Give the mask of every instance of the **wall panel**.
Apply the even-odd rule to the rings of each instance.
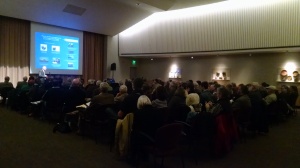
[[[148,19],[154,18],[150,24],[141,30],[136,31],[129,35],[125,33],[120,33],[119,46],[120,56],[140,55],[162,53],[193,52],[216,51],[250,49],[267,48],[290,47],[296,47],[300,46],[299,18],[300,12],[300,1],[296,0],[285,0],[283,1],[277,1],[271,4],[267,4],[257,7],[245,7],[219,11],[215,12],[205,12],[190,17],[182,16],[169,19],[160,20],[152,16]],[[158,17],[164,18],[164,15]]]

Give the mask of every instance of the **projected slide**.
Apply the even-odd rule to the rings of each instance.
[[[53,34],[43,33],[39,32],[35,32],[35,67],[36,69],[40,69],[44,66],[46,66],[49,70],[53,69],[64,70],[78,70],[79,68],[79,48],[80,50],[79,42],[79,38],[75,37],[65,36]]]

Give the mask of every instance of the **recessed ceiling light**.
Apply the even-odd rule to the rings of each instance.
[[[192,60],[194,57],[191,57]]]
[[[151,61],[153,61],[153,58],[151,58]]]

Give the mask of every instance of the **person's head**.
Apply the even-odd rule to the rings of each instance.
[[[281,92],[284,93],[288,93],[289,89],[288,86],[284,85],[282,85],[281,88]]]
[[[43,65],[42,70],[46,71],[48,69],[46,68],[48,67],[44,66]]]
[[[196,93],[191,93],[187,95],[186,100],[186,105],[189,106],[194,105],[198,105],[200,102],[200,98],[198,94]]]
[[[242,84],[241,83],[238,87],[238,94],[241,95],[245,95],[249,93],[248,88],[246,85]]]
[[[169,88],[171,91],[175,91],[178,87],[178,84],[176,82],[172,81],[171,80],[169,87]]]
[[[165,87],[161,86],[160,86],[158,87],[157,87],[155,91],[156,97],[157,99],[162,100],[160,101],[166,100],[166,92]]]
[[[5,82],[9,82],[10,78],[9,76],[5,76],[4,80]]]
[[[109,85],[107,82],[101,82],[100,85],[100,91],[103,93],[107,93],[110,86]]]
[[[230,92],[228,91],[229,90],[224,87],[219,87],[217,90],[217,97],[218,99],[225,98],[229,98],[230,94]]]
[[[28,81],[28,86],[33,86],[35,82],[35,80],[31,79]]]
[[[201,84],[201,85],[204,89],[208,89],[208,82],[207,81],[203,81]]]
[[[35,80],[34,76],[29,76],[29,79],[27,80]]]
[[[142,91],[144,95],[145,94],[148,95],[152,93],[152,89],[150,85],[148,83],[144,83],[142,87]]]
[[[128,80],[127,81],[126,79],[125,84],[127,87],[127,92],[130,94],[131,93],[133,89],[132,82]]]
[[[96,85],[100,87],[100,85],[102,81],[101,80],[97,80],[96,83]]]
[[[176,89],[175,94],[177,96],[186,97],[186,93],[184,89],[181,87],[180,87]]]
[[[265,82],[262,82],[261,85],[263,87],[269,87],[270,85]]]
[[[119,92],[122,93],[127,93],[127,86],[125,85],[121,85],[119,89]]]
[[[137,103],[137,107],[138,109],[142,109],[144,106],[148,105],[152,105],[150,99],[145,95],[141,95],[138,99]]]
[[[193,93],[195,89],[194,86],[194,84],[191,80],[187,82],[187,85],[188,91]]]
[[[248,86],[248,90],[251,92],[258,90],[260,87],[259,83],[257,82],[253,82]]]
[[[72,82],[71,86],[74,87],[78,87],[82,84],[81,83],[79,78],[76,78],[72,80]]]
[[[276,87],[271,85],[271,86],[266,87],[268,94],[271,94],[276,92],[277,90],[277,88]]]
[[[135,80],[134,78],[133,85],[134,90],[141,90],[144,83],[144,80],[141,78],[136,78]]]
[[[27,82],[28,78],[29,77],[25,76],[23,78],[23,82]]]
[[[88,84],[93,85],[95,84],[95,80],[93,79],[89,79],[88,82]]]
[[[72,82],[72,78],[70,77],[69,76],[66,80],[66,81],[71,83]]]

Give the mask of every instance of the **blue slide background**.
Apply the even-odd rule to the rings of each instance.
[[[60,35],[43,33],[39,32],[36,32],[35,35],[35,68],[40,69],[44,66],[46,66],[48,70],[49,69],[72,70],[78,70],[79,66],[79,38],[75,37],[64,36]]]

